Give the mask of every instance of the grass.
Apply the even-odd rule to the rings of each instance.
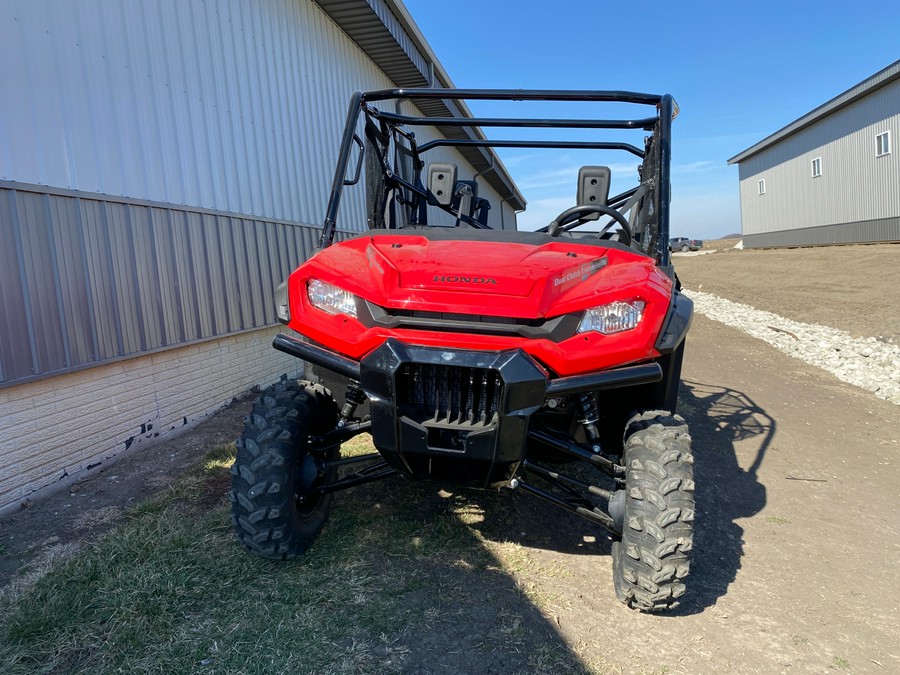
[[[425,639],[446,628],[448,616],[455,614],[465,629],[467,599],[474,593],[496,593],[501,605],[488,621],[493,628],[468,647],[489,656],[505,649],[518,652],[522,670],[536,672],[584,672],[584,668],[563,642],[544,639],[531,649],[535,611],[507,573],[529,563],[524,552],[511,543],[487,547],[479,530],[481,506],[462,496],[396,480],[375,491],[339,500],[323,535],[302,559],[275,563],[245,553],[233,537],[225,498],[234,446],[220,446],[169,489],[128,511],[126,522],[53,565],[34,583],[17,594],[0,596],[0,671],[11,674],[40,672],[157,673],[288,672],[292,673],[399,672]],[[369,452],[372,446],[360,441],[348,444],[345,454]]]

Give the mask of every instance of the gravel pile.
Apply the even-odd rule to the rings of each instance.
[[[694,301],[696,311],[710,318],[741,330],[768,343],[781,350],[812,365],[825,369],[844,381],[873,392],[880,397],[900,406],[900,346],[883,342],[871,337],[855,338],[845,331],[819,325],[796,322],[778,315],[724,299],[711,294],[685,289],[685,293]]]

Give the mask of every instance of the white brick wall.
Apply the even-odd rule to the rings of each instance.
[[[271,340],[281,327],[273,327],[201,343],[0,390],[0,512],[16,508],[23,500],[70,484],[128,449],[147,448],[159,441],[188,428],[254,386],[267,386],[284,374],[293,377],[300,373],[302,362],[271,347]]]

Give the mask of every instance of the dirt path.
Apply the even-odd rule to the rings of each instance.
[[[900,580],[898,564],[898,451],[896,407],[778,352],[730,328],[701,317],[695,322],[685,362],[684,414],[690,423],[694,444],[698,510],[690,597],[675,617],[649,616],[625,610],[610,598],[611,558],[549,553],[574,573],[564,584],[531,579],[558,597],[560,631],[568,645],[584,645],[577,651],[588,664],[605,661],[612,672],[755,673],[792,672],[822,673],[834,669],[858,673],[900,671],[900,617],[895,590]]]

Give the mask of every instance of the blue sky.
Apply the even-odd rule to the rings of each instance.
[[[619,89],[673,94],[682,111],[673,126],[673,168],[672,235],[713,238],[740,231],[737,167],[726,165],[730,157],[900,58],[900,2],[846,2],[793,0],[740,2],[639,2],[502,0],[402,0],[457,87],[520,88]],[[577,152],[538,156],[532,151],[500,151],[500,155],[530,204],[519,217],[520,229],[535,229],[573,203],[578,165],[600,163]],[[609,158],[614,177],[631,171],[631,159]],[[497,114],[493,103],[469,102],[474,114]],[[631,187],[635,181],[614,182],[613,189]],[[564,109],[563,114],[578,116],[577,109]]]

